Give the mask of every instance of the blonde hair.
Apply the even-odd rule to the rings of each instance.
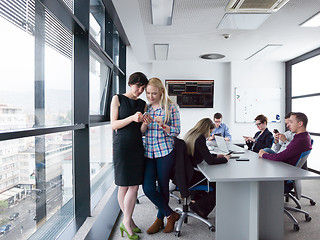
[[[194,156],[195,144],[195,143],[199,136],[203,135],[206,138],[210,136],[210,130],[215,128],[215,126],[213,122],[210,118],[204,118],[200,120],[199,120],[194,127],[187,132],[184,138],[185,141],[187,146],[187,151],[189,155]]]
[[[150,85],[158,88],[161,94],[160,102],[159,103],[161,108],[164,108],[165,112],[165,121],[163,122],[167,123],[170,119],[170,111],[169,108],[171,107],[169,106],[174,104],[168,96],[167,91],[162,81],[158,78],[151,78],[148,83],[147,86]]]

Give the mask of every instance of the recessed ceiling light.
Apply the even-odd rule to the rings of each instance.
[[[163,61],[168,59],[168,56],[169,44],[154,44],[154,48],[155,60],[158,60]]]
[[[226,13],[220,22],[217,27],[217,29],[234,29],[253,30],[258,29],[267,19],[271,14],[269,13]]]
[[[256,52],[252,54],[252,55],[245,59],[246,60],[254,58],[257,59],[269,54],[275,50],[281,47],[283,45],[281,44],[269,44],[267,45]]]
[[[302,27],[319,27],[320,25],[320,12],[317,13],[299,25]]]
[[[225,57],[225,55],[214,53],[209,53],[211,54],[206,54],[200,55],[200,58],[209,60],[213,60],[220,59]]]
[[[171,25],[172,23],[172,16],[173,12],[174,0],[151,0],[152,23],[154,25]]]

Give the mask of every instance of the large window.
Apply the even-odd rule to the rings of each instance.
[[[320,113],[316,108],[320,103],[320,54],[320,48],[287,62],[287,105],[290,106],[287,111],[302,112],[306,114],[308,118],[307,130],[310,134],[313,141],[313,148],[308,159],[308,167],[317,171],[320,171],[320,162],[317,160],[320,153],[320,128],[318,121],[320,118]]]
[[[0,162],[1,166],[0,175],[0,192],[1,211],[0,216],[1,221],[0,225],[10,224],[12,229],[6,233],[6,239],[21,239],[25,237],[29,237],[36,232],[38,228],[51,219],[51,222],[59,222],[62,226],[66,227],[68,223],[74,216],[73,208],[72,173],[72,132],[62,132],[55,134],[51,134],[5,141],[0,141]],[[11,218],[14,213],[19,213],[19,216],[13,222]],[[58,236],[59,232],[58,230],[54,236]]]
[[[98,0],[77,1],[69,0],[54,0],[48,1],[36,0],[0,1],[0,62],[1,68],[0,77],[1,81],[0,96],[0,227],[8,223],[12,227],[0,238],[9,239],[70,239],[70,230],[74,234],[99,201],[113,181],[112,148],[112,130],[110,126],[109,107],[112,96],[124,87],[119,84],[119,78],[125,78],[125,69],[121,70],[119,66],[125,66],[125,48],[119,48],[123,43],[113,21],[115,12],[109,16],[106,12],[114,11],[111,1],[105,6],[106,1]],[[112,27],[110,34],[114,34],[114,38],[106,37],[106,18]],[[108,55],[105,47],[112,50]],[[118,21],[117,28],[122,28]]]

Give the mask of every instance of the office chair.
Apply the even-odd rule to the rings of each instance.
[[[176,152],[176,161],[175,172],[173,181],[177,186],[177,188],[180,192],[181,196],[183,199],[183,204],[182,208],[176,208],[175,210],[181,215],[176,227],[175,236],[179,237],[180,235],[183,222],[187,223],[189,217],[193,217],[203,222],[208,225],[210,231],[215,233],[215,228],[210,222],[194,213],[189,211],[189,206],[188,199],[191,191],[203,190],[208,191],[213,191],[213,188],[208,184],[206,177],[200,181],[192,186],[189,186],[191,182],[194,170],[190,158],[188,157],[186,144],[185,144],[184,140],[174,137]],[[205,180],[207,184],[199,184],[204,182]]]
[[[301,205],[299,201],[296,197],[295,195],[295,191],[289,191],[291,192],[287,194],[286,198],[286,202],[288,202],[290,197],[296,204],[296,208],[301,209]],[[310,205],[314,206],[316,203],[312,198],[303,194],[302,193],[300,198],[304,198],[309,200],[310,204]],[[302,167],[303,169],[308,170],[307,163],[308,162],[305,162]],[[311,145],[313,145],[313,139],[311,139]]]
[[[294,223],[293,228],[295,231],[299,231],[299,226],[298,222],[295,218],[289,211],[299,212],[304,214],[305,215],[305,219],[308,223],[312,219],[309,215],[309,213],[305,211],[298,208],[291,207],[287,206],[284,207],[284,212]],[[294,192],[294,197],[291,193],[292,191],[285,193],[285,197],[290,197],[296,204],[299,203],[299,199],[301,199],[302,186],[301,185],[301,180],[296,180],[292,181],[287,181],[286,185],[287,184],[292,184],[293,182]],[[296,165],[296,167],[302,168],[306,162],[308,157],[310,154],[311,150],[309,150],[302,153]]]

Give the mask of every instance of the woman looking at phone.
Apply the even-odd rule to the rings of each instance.
[[[148,82],[148,80],[144,74],[140,72],[137,72],[130,75],[128,83],[130,89],[124,94],[118,94],[113,96],[111,104],[111,126],[115,133],[113,144],[113,155],[115,183],[119,187],[118,192],[118,201],[121,209],[124,215],[123,220],[120,226],[121,235],[125,232],[129,239],[137,240],[140,237],[134,233],[141,233],[141,230],[137,227],[132,218],[137,196],[138,186],[143,183],[144,167],[145,163],[141,129],[143,118],[142,113],[146,111],[147,106],[146,102],[138,98],[143,92]]]
[[[272,133],[268,130],[267,125],[267,121],[268,121],[267,117],[261,114],[255,118],[255,124],[259,130],[254,136],[253,138],[251,137],[243,136],[248,147],[248,149],[258,153],[260,149],[269,148],[271,148],[274,139]]]
[[[158,208],[157,218],[147,231],[148,234],[152,234],[158,232],[163,228],[163,233],[168,233],[173,231],[175,222],[180,218],[179,214],[173,211],[168,205],[169,199],[169,180],[171,176],[175,160],[174,142],[173,137],[179,135],[180,131],[180,115],[177,107],[169,98],[165,88],[161,80],[157,78],[151,78],[146,88],[146,93],[149,104],[147,109],[147,113],[143,115],[143,122],[141,129],[145,136],[144,141],[146,163],[143,186],[144,193]],[[164,218],[165,216],[167,219],[166,227],[164,229]]]

